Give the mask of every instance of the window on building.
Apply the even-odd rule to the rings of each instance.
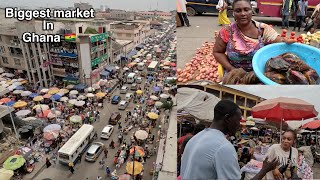
[[[2,57],[2,62],[5,64],[9,64],[8,59],[7,57]]]
[[[103,33],[106,33],[106,27],[103,27]]]
[[[21,62],[20,59],[16,59],[15,57],[14,62],[14,64],[18,66],[21,66]]]
[[[5,53],[5,50],[4,46],[0,46],[0,53],[4,53],[3,54]]]
[[[79,27],[79,33],[82,33],[83,32],[82,27]]]

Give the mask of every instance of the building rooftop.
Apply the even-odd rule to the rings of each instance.
[[[7,35],[16,36],[17,34],[17,33],[16,29],[14,25],[1,25],[0,23],[0,34],[3,35]]]

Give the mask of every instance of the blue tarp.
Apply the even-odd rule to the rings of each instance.
[[[33,98],[40,95],[36,93],[33,93],[28,96],[31,98]]]
[[[77,56],[77,54],[71,53],[59,53],[59,56],[67,57],[76,58]]]
[[[114,71],[115,71],[115,67],[109,66],[105,68],[105,70],[111,73]]]
[[[22,86],[18,86],[14,89],[19,90],[24,90],[26,88]]]
[[[100,74],[100,75],[108,77],[110,74],[110,72],[106,71],[102,71]]]
[[[78,78],[73,76],[72,76],[68,76],[64,78],[63,81],[75,81],[73,82],[78,81]]]
[[[58,94],[54,94],[51,98],[52,99],[56,100],[55,101],[60,99],[61,97],[62,96]]]
[[[127,56],[130,57],[136,55],[138,51],[134,49],[133,51],[132,49],[131,53],[130,51]]]
[[[16,102],[15,101],[11,101],[7,103],[4,104],[7,106],[13,106]]]
[[[84,84],[78,84],[74,86],[73,89],[78,90],[83,90],[88,86]]]

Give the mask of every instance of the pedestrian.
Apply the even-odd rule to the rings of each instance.
[[[104,150],[105,158],[107,158],[108,153],[108,149],[106,147]]]
[[[281,11],[282,15],[282,29],[288,29],[289,27],[289,18],[293,2],[293,0],[283,0],[282,9]]]
[[[238,162],[237,154],[232,144],[226,139],[226,135],[233,136],[240,127],[240,121],[242,116],[240,108],[236,104],[231,101],[226,100],[222,100],[218,102],[214,108],[214,118],[210,127],[202,131],[191,138],[186,146],[182,155],[181,168],[181,179],[241,179],[241,174]],[[267,157],[263,163],[261,171],[254,176],[253,179],[262,179],[266,174],[277,166],[278,162],[279,161],[271,159],[270,163]],[[215,139],[207,141],[213,137]]]
[[[96,180],[102,180],[102,178],[103,177],[97,176]]]
[[[312,28],[310,29],[310,33],[313,34],[317,28],[320,23],[320,2],[315,8],[311,16],[311,20],[312,19],[314,24]]]
[[[299,0],[298,5],[296,16],[296,19],[293,31],[295,31],[296,27],[298,27],[298,32],[300,32],[300,30],[302,23],[304,20],[305,15],[306,15],[308,4],[308,2],[304,0]]]
[[[106,175],[109,177],[111,173],[111,171],[109,167],[107,165],[106,170]]]
[[[48,169],[51,165],[51,162],[50,161],[47,157],[46,160],[46,166]]]
[[[69,169],[72,174],[74,174],[74,168],[73,163],[70,162],[69,165]]]
[[[77,158],[78,158],[79,163],[81,163],[81,159],[82,159],[81,155],[79,154]]]

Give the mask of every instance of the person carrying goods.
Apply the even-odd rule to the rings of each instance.
[[[99,162],[100,169],[103,169],[105,162],[102,158]]]
[[[106,173],[107,177],[110,177],[111,171],[109,167],[107,165],[106,169]]]
[[[114,141],[112,140],[109,145],[110,148],[114,149],[115,147]]]

